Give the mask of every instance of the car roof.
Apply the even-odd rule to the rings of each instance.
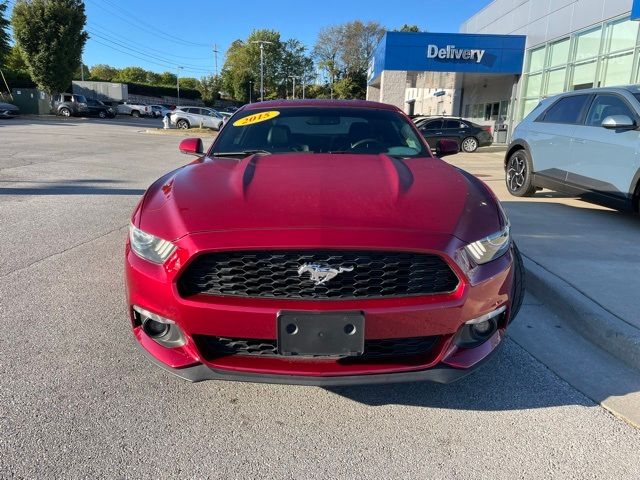
[[[395,106],[383,103],[361,100],[340,100],[318,99],[299,99],[295,100],[276,100],[252,103],[243,106],[239,110],[255,110],[269,108],[304,107],[328,108],[337,107],[360,108],[368,108],[381,109],[402,112],[399,108]]]
[[[572,95],[596,93],[610,92],[614,92],[619,93],[628,92],[633,94],[640,93],[640,85],[635,84],[633,85],[622,85],[618,86],[598,87],[586,89],[575,90],[568,92],[561,93],[553,97],[557,97],[556,98],[561,96]]]

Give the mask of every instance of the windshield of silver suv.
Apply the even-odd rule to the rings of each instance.
[[[394,156],[408,157],[429,156],[428,152],[410,124],[400,113],[387,110],[358,108],[276,107],[272,109],[249,110],[236,115],[222,130],[209,153],[213,156],[244,156],[255,153],[294,153],[377,154],[384,153]]]

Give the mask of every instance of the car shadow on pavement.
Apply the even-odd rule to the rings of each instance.
[[[9,187],[0,187],[0,195],[15,196],[63,195],[131,195],[140,196],[144,194],[145,189],[127,188],[118,188],[106,186],[106,184],[111,184],[122,183],[122,181],[101,179],[91,180],[66,180],[63,182],[31,182],[6,180],[0,181],[0,184],[7,183],[16,183],[39,184],[39,186]]]
[[[445,385],[426,382],[338,387],[325,388],[336,394],[370,406],[397,405],[432,408],[489,411],[524,410],[569,405],[592,407],[596,404],[564,382],[515,343],[507,338],[504,347],[500,349],[493,358],[477,371],[457,382]]]

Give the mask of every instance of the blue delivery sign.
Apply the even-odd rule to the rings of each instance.
[[[640,0],[633,0],[633,2],[631,12],[631,19],[634,20],[640,20]]]
[[[526,36],[512,35],[457,34],[387,32],[374,52],[369,71],[369,82],[371,83],[385,70],[459,72],[497,74],[521,74],[526,40]]]

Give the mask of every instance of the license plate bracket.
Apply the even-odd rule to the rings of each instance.
[[[361,355],[364,351],[364,338],[365,318],[362,312],[342,312],[320,313],[298,312],[281,312],[278,317],[278,350],[280,355],[291,356],[336,356],[336,357]]]

